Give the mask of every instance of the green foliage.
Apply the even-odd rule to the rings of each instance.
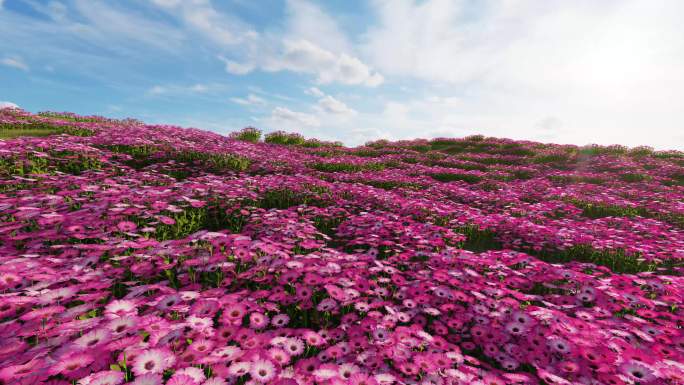
[[[260,141],[262,135],[262,131],[256,128],[252,127],[246,127],[241,130],[230,134],[230,138],[243,141],[251,142],[255,143]]]
[[[73,113],[55,112],[46,111],[44,112],[40,112],[36,115],[49,118],[62,120],[74,122],[99,122],[107,120],[101,117],[93,116],[80,116]]]
[[[251,162],[246,158],[231,154],[219,154],[188,150],[172,150],[150,145],[112,145],[103,147],[113,152],[130,155],[133,159],[123,162],[132,167],[138,169],[157,163],[167,162],[171,160],[177,162],[200,166],[210,172],[218,173],[228,171],[244,171],[249,168]],[[162,172],[173,176],[177,176],[183,178],[187,177],[187,173],[182,170],[174,171],[172,169]]]
[[[573,246],[564,250],[543,251],[536,253],[531,253],[545,261],[553,263],[566,263],[574,261],[594,263],[594,264],[609,267],[614,273],[636,273],[644,271],[651,271],[655,270],[657,266],[655,263],[642,261],[637,254],[626,254],[622,249],[612,250],[598,250],[589,245],[582,244]]]
[[[0,123],[0,139],[10,139],[23,136],[36,136],[41,137],[53,135],[65,134],[77,136],[90,136],[94,134],[93,130],[62,125],[58,125],[42,122],[29,122],[25,123]]]
[[[263,140],[267,143],[285,145],[301,145],[305,143],[304,137],[299,134],[295,133],[289,133],[282,131],[278,131],[267,134]]]
[[[620,175],[620,179],[624,181],[629,183],[633,183],[645,181],[650,179],[651,178],[647,175],[638,173],[626,173]]]
[[[49,151],[47,156],[40,156],[35,153],[26,153],[23,157],[15,156],[0,157],[0,176],[25,176],[31,174],[51,174],[56,172],[60,172],[78,175],[87,170],[96,170],[101,168],[101,163],[98,159],[86,154],[71,152],[61,152]]]
[[[263,193],[257,205],[262,208],[269,209],[286,209],[291,207],[305,204],[306,205],[322,207],[329,206],[332,202],[330,192],[327,188],[318,186],[306,186],[309,187],[308,191],[297,191],[287,188],[281,188],[268,190]]]
[[[539,155],[533,158],[532,161],[537,164],[550,163],[567,163],[570,159],[569,155],[562,153],[551,153]]]
[[[336,141],[332,142],[319,140],[314,138],[310,139],[306,139],[302,145],[304,147],[311,148],[334,147],[342,147],[344,146],[342,142]]]
[[[470,174],[448,173],[433,173],[428,175],[431,177],[441,182],[464,181],[471,184],[476,183],[483,179],[479,176]]]
[[[546,178],[555,183],[562,184],[562,185],[576,183],[584,183],[595,184],[600,185],[606,182],[604,179],[597,177],[580,176],[572,175],[550,175]]]
[[[178,162],[193,163],[198,163],[212,172],[239,171],[245,171],[250,165],[250,161],[246,158],[230,154],[218,154],[195,151],[179,151],[169,155],[170,159],[174,159]]]
[[[582,215],[589,218],[619,217],[647,216],[647,210],[637,207],[633,207],[614,205],[587,202],[575,199],[571,199],[570,202],[582,210]]]
[[[427,162],[429,166],[435,166],[447,168],[452,168],[471,171],[474,170],[483,171],[483,172],[488,170],[487,166],[482,164],[461,162],[457,162],[446,160],[435,160]]]
[[[669,176],[670,180],[666,180],[662,181],[663,184],[669,186],[684,186],[684,173],[675,173],[670,175]]]
[[[388,166],[383,163],[361,163],[357,164],[351,163],[328,163],[318,162],[310,165],[310,167],[318,171],[325,172],[349,172],[372,171],[380,171],[386,168]]]
[[[475,252],[480,252],[490,250],[501,250],[501,243],[497,241],[495,232],[488,230],[482,230],[478,227],[474,225],[469,225],[456,228],[455,231],[466,236],[466,241],[460,246],[461,248]]]
[[[202,207],[188,207],[180,212],[172,212],[166,211],[161,214],[173,219],[175,223],[171,224],[167,224],[146,218],[129,218],[136,223],[140,227],[153,226],[155,230],[152,236],[159,241],[178,239],[184,238],[200,230],[217,231],[227,229],[234,233],[239,233],[248,219],[237,210],[228,212],[225,207],[217,202],[211,202]]]
[[[619,145],[602,146],[594,144],[592,145],[586,146],[579,148],[578,153],[582,155],[588,156],[609,155],[620,156],[628,153],[629,149],[627,147]]]
[[[383,181],[379,180],[362,180],[358,182],[368,185],[386,190],[392,190],[397,188],[420,189],[424,187],[419,184],[409,182],[395,181],[387,180]]]

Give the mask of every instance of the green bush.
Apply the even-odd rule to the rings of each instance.
[[[289,133],[282,131],[278,131],[267,134],[263,140],[267,143],[285,145],[301,145],[305,143],[305,140],[303,136],[297,133]]]
[[[318,171],[325,172],[349,172],[372,171],[381,171],[387,167],[384,163],[363,163],[359,164],[347,163],[328,163],[318,162],[310,165],[310,167]]]
[[[633,183],[645,181],[650,179],[650,176],[644,174],[636,173],[626,173],[620,175],[620,179],[626,182]]]
[[[432,177],[432,178],[441,182],[464,181],[471,184],[476,183],[482,180],[480,176],[469,174],[447,173],[433,173],[428,175]]]
[[[90,136],[95,135],[93,131],[88,129],[68,126],[64,125],[55,125],[43,122],[30,122],[26,123],[0,123],[0,139],[10,139],[22,136],[37,136],[39,137],[53,135],[65,134],[77,136]]]
[[[255,143],[260,141],[262,135],[262,131],[256,128],[252,127],[246,127],[239,131],[233,132],[230,134],[230,138],[238,140],[251,142]]]

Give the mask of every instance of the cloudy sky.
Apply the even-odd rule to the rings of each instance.
[[[68,111],[198,127],[224,133],[250,125],[269,131],[282,129],[353,145],[380,138],[397,139],[480,134],[558,143],[648,145],[663,149],[684,149],[684,0],[377,0],[373,1],[239,0],[143,0],[113,1],[85,0],[0,0],[0,103],[14,103],[30,111]]]

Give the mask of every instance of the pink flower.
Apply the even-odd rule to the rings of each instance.
[[[175,372],[172,378],[179,376],[187,376],[191,378],[194,382],[199,384],[206,379],[205,375],[203,370],[195,367],[186,367],[181,369],[180,369]]]
[[[162,385],[162,377],[160,374],[150,373],[140,375],[136,375],[135,379],[131,385]]]
[[[90,364],[94,361],[94,357],[92,355],[85,353],[73,353],[61,358],[49,369],[48,373],[52,375],[61,374],[70,379],[74,379],[82,377],[87,371]]]
[[[110,319],[127,316],[137,315],[137,308],[135,302],[128,300],[114,300],[107,304],[105,308],[105,316]]]
[[[265,360],[257,360],[251,363],[250,374],[254,380],[263,383],[267,383],[275,378],[277,374],[275,365],[271,361]]]
[[[263,314],[262,313],[254,312],[255,313],[251,313],[249,318],[250,320],[250,327],[254,329],[261,329],[265,327],[269,324],[269,318]]]
[[[167,350],[161,349],[150,349],[136,356],[132,366],[132,370],[136,375],[140,375],[150,373],[157,374],[161,373],[166,369],[173,365],[175,358],[174,354]]]
[[[106,371],[94,373],[80,380],[79,381],[79,385],[116,385],[121,384],[124,380],[124,373],[120,371]]]
[[[136,224],[130,221],[122,221],[117,224],[117,229],[123,232],[129,232],[133,231],[137,228]]]

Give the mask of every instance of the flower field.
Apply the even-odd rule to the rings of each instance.
[[[390,142],[378,141],[354,149],[278,131],[265,136],[250,127],[226,136],[199,130],[61,113],[31,114],[17,109],[0,110],[0,211],[0,384],[170,385],[277,384],[288,385],[499,384],[684,384],[684,153],[637,148],[555,145],[481,137]]]

